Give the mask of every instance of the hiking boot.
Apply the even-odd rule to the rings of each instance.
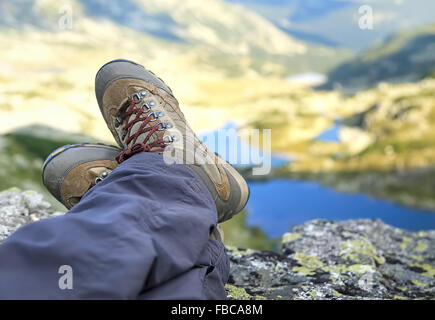
[[[104,65],[97,73],[95,83],[96,97],[103,116],[116,141],[124,150],[118,155],[117,160],[119,164],[138,152],[157,152],[162,154],[166,160],[168,155],[175,161],[186,165],[199,176],[209,190],[216,205],[219,222],[226,221],[243,209],[249,197],[249,188],[243,177],[229,164],[209,150],[205,145],[194,133],[187,123],[178,103],[171,90],[162,80],[139,64],[126,60],[114,60]]]
[[[67,145],[57,149],[48,156],[43,165],[43,182],[52,195],[66,207],[70,209],[79,202],[83,195],[90,189],[98,183],[105,179],[118,165],[115,158],[121,150],[116,147],[99,144],[92,144],[85,143],[74,145]]]

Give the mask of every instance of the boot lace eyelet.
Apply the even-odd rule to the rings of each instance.
[[[94,183],[97,184],[102,181],[106,178],[107,178],[108,174],[107,170],[106,172],[105,170],[104,172],[100,174],[100,177],[99,175],[96,179],[95,177]]]
[[[148,115],[149,116],[153,116],[153,119],[150,120],[150,122],[154,122],[158,120],[159,118],[164,116],[164,113],[162,112],[153,112]]]
[[[114,125],[115,123],[115,128],[117,128],[121,125],[123,120],[122,120],[119,116],[115,118],[115,122]]]
[[[166,145],[168,145],[177,141],[178,141],[178,137],[174,135],[165,135],[164,137],[163,135],[163,140],[164,140]]]
[[[151,109],[151,105],[150,107],[149,103],[143,103],[140,107],[143,111],[145,113],[149,112]]]
[[[156,125],[160,127],[156,130],[161,131],[172,128],[174,126],[171,123],[167,122],[168,123],[160,122]]]
[[[130,96],[130,100],[136,101],[135,102],[135,104],[138,104],[141,100],[147,96],[147,95],[146,91],[142,91],[134,93]]]

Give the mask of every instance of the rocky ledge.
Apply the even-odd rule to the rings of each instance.
[[[282,254],[260,251],[229,248],[232,267],[228,288],[230,296],[240,299],[435,299],[435,231],[410,232],[391,227],[379,220],[353,220],[338,222],[315,220],[293,228],[291,232],[284,235],[282,241]]]
[[[342,222],[315,220],[293,228],[291,232],[284,235],[282,241],[282,253],[246,249],[228,248],[231,264],[231,274],[227,286],[229,299],[435,299],[435,231],[409,232],[389,226],[378,220],[353,220]],[[21,225],[62,213],[53,211],[49,203],[44,201],[42,195],[32,191],[23,192],[17,189],[0,192],[0,242]]]

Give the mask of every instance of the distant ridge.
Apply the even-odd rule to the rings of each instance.
[[[340,66],[329,73],[329,79],[328,83],[319,89],[331,89],[338,88],[351,93],[373,87],[382,82],[400,83],[403,82],[413,82],[435,75],[435,24],[409,31],[400,32],[390,37],[357,57],[351,61]]]

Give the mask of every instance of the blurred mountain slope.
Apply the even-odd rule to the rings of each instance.
[[[248,8],[262,15],[281,29],[296,38],[304,41],[336,47],[344,47],[359,51],[364,50],[393,33],[406,29],[416,28],[434,22],[435,2],[424,0],[328,0],[244,0],[226,0],[230,2],[242,4]],[[373,9],[374,21],[374,30],[359,30],[358,21],[361,16],[358,10],[362,5],[369,5]]]
[[[419,28],[401,32],[392,36],[360,55],[350,62],[345,63],[329,73],[329,82],[324,88],[331,89],[335,86],[344,87],[345,91],[355,92],[359,90],[375,86],[381,82],[411,82],[420,80],[435,73],[435,24]]]
[[[164,79],[171,87],[182,105],[187,118],[196,130],[202,130],[221,127],[234,115],[234,105],[246,104],[257,96],[266,102],[272,84],[281,92],[293,89],[283,78],[290,73],[314,69],[327,70],[329,62],[342,60],[342,56],[334,50],[309,46],[288,36],[263,18],[237,5],[229,4],[220,0],[186,1],[181,4],[175,1],[119,1],[75,0],[60,3],[54,0],[19,0],[12,2],[1,2],[0,23],[0,115],[5,122],[0,133],[31,124],[37,123],[97,137],[104,140],[113,141],[101,116],[94,97],[94,77],[100,66],[113,59],[122,58],[133,60],[143,64]],[[63,28],[65,13],[72,12],[72,29]],[[246,114],[245,109],[240,111],[235,121],[243,120]],[[163,30],[166,34],[159,34],[157,30]],[[226,90],[230,85],[234,90]]]
[[[337,50],[315,45],[309,45],[293,38],[259,15],[241,6],[228,3],[221,0],[187,0],[182,2],[171,0],[114,0],[109,2],[97,0],[72,0],[61,3],[51,0],[19,0],[12,3],[1,4],[0,25],[26,31],[31,27],[59,33],[59,21],[65,12],[65,5],[72,7],[73,21],[73,30],[79,28],[83,36],[89,33],[85,25],[90,23],[101,24],[102,29],[108,24],[127,28],[166,42],[171,46],[177,46],[186,53],[189,52],[201,57],[199,62],[207,63],[211,66],[225,70],[232,75],[242,75],[253,70],[261,74],[270,74],[285,75],[309,70],[324,72],[350,56],[349,51]],[[164,50],[164,46],[157,46],[149,39],[143,46],[145,52]],[[133,34],[130,36],[124,35],[124,42],[136,41]],[[113,35],[109,31],[106,35]]]

